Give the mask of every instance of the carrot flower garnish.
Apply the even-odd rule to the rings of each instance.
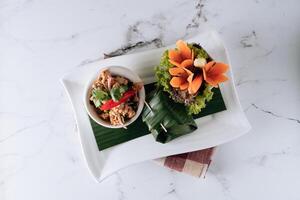
[[[188,67],[193,65],[194,55],[193,51],[188,47],[187,43],[181,40],[178,40],[176,43],[176,49],[173,49],[169,50],[168,54],[169,58],[169,62],[174,65],[178,67]]]
[[[189,94],[194,94],[197,92],[201,85],[203,80],[202,75],[193,76],[195,74],[186,68],[180,67],[173,67],[169,69],[169,73],[173,76],[170,82],[170,85],[175,88],[179,88],[180,90],[184,90],[188,89]]]
[[[222,82],[224,82],[228,80],[228,77],[223,73],[226,73],[228,69],[229,68],[227,64],[212,61],[210,62],[209,62],[202,68],[203,72],[203,77],[206,82],[210,85],[214,87],[217,87],[218,84]]]
[[[175,88],[179,88],[180,90],[184,90],[188,88],[189,84],[187,80],[187,79],[189,76],[188,72],[183,69],[183,68],[178,67],[174,67],[169,69],[169,73],[173,76],[171,80],[170,81],[170,85]]]
[[[207,62],[206,58],[202,57],[194,58],[194,54],[193,50],[189,47],[187,43],[181,40],[176,42],[176,49],[172,49],[168,51],[168,58],[173,67],[169,68],[169,72],[171,76],[170,85],[174,88],[181,90],[186,90],[189,94],[193,95],[197,93],[201,86],[204,80],[209,86],[217,87],[219,83],[224,82],[228,79],[224,73],[228,70],[228,65],[226,64],[213,61],[206,63]]]
[[[163,88],[163,90],[170,94],[170,96],[175,102],[182,103],[186,106],[189,115],[200,113],[202,109],[206,106],[206,103],[212,100],[215,89],[213,88],[219,86],[219,84],[228,80],[228,78],[225,73],[228,71],[229,67],[227,64],[213,61],[213,59],[200,44],[194,43],[187,43],[182,40],[178,40],[176,43],[176,48],[171,49],[164,51],[159,65],[155,68],[159,86]]]

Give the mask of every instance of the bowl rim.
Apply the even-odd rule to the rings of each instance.
[[[91,87],[93,83],[95,80],[103,70],[110,70],[115,71],[111,74],[122,76],[128,79],[133,82],[141,82],[143,83],[142,79],[133,71],[130,69],[126,67],[117,65],[112,65],[114,66],[108,66],[99,68],[96,73],[92,76],[90,78],[87,82],[84,88],[84,92],[83,99],[85,108],[88,114],[93,121],[102,126],[109,128],[125,128],[135,121],[138,118],[142,111],[144,106],[145,96],[145,92],[144,83],[143,86],[139,91],[139,98],[138,107],[135,116],[126,122],[122,125],[112,125],[108,122],[104,120],[102,120],[95,112],[91,112],[95,109],[90,103],[90,97]],[[134,81],[127,77],[128,73],[129,74],[134,77],[135,81]],[[116,71],[120,71],[119,75]]]

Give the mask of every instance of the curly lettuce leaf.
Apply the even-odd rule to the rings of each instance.
[[[189,115],[196,114],[200,113],[202,109],[206,107],[206,103],[210,101],[212,98],[214,93],[212,91],[212,87],[211,87],[208,85],[206,85],[206,86],[202,94],[203,95],[199,95],[196,97],[194,102],[187,106],[187,110]]]
[[[171,79],[171,75],[169,73],[169,68],[173,66],[169,61],[168,54],[168,50],[166,50],[163,54],[161,58],[160,63],[159,65],[155,67],[155,73],[157,81],[157,84],[162,87],[164,91],[169,92],[167,93],[171,94],[170,85],[169,83]]]
[[[203,58],[208,59],[209,57],[208,53],[202,48],[198,48],[197,46],[192,44],[188,44],[188,45],[193,51],[196,59],[197,58]]]

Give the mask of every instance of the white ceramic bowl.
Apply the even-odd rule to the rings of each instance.
[[[84,94],[84,104],[87,111],[89,115],[94,121],[100,125],[110,128],[123,128],[129,125],[135,121],[141,113],[144,105],[145,95],[145,91],[144,86],[140,89],[139,93],[139,97],[138,108],[134,117],[124,123],[124,125],[112,125],[108,122],[100,118],[96,112],[94,107],[90,103],[90,98],[92,85],[99,75],[103,70],[109,70],[112,75],[118,75],[126,78],[135,83],[136,82],[143,82],[140,78],[136,73],[125,67],[117,66],[110,66],[108,67],[102,68],[98,71],[97,72],[87,84],[85,87]]]

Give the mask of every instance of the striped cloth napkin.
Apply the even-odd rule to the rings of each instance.
[[[161,158],[154,160],[159,164],[166,167],[174,170],[180,172],[188,174],[197,177],[204,178],[212,159],[213,154],[215,149],[215,147],[210,148],[197,151],[174,155]]]

